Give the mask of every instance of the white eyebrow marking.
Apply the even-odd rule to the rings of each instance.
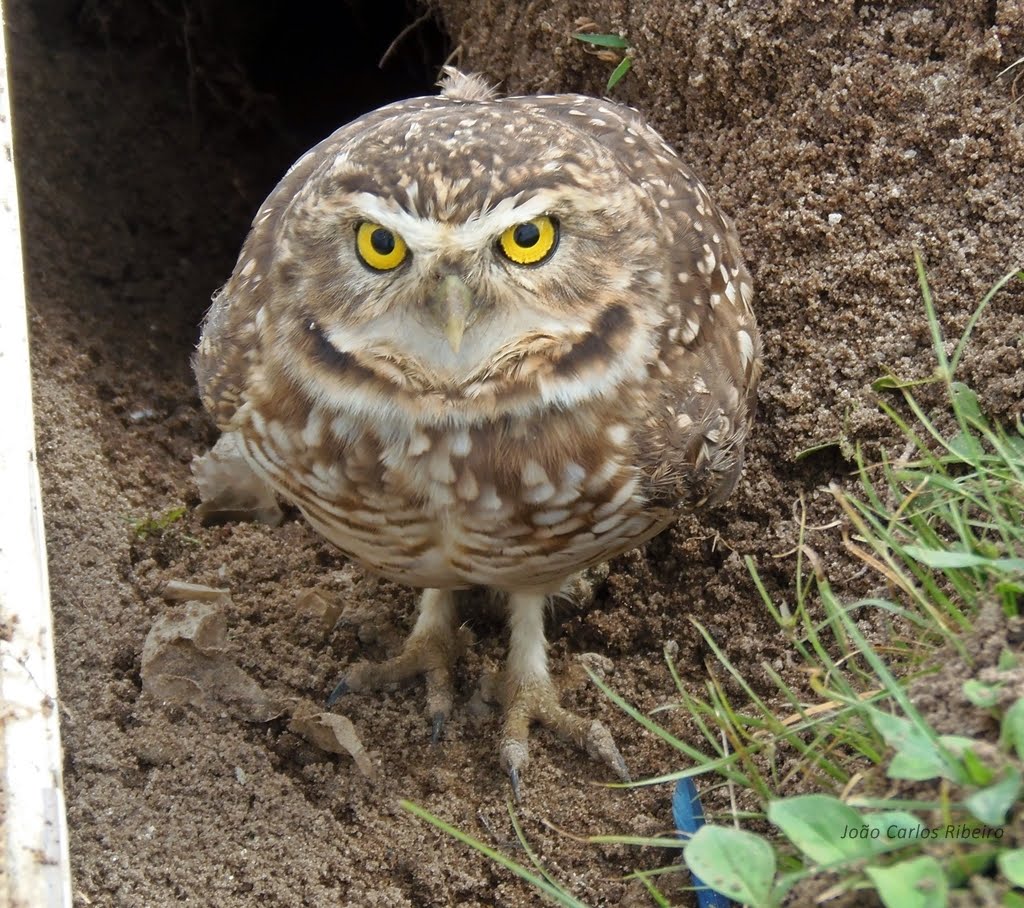
[[[354,204],[365,217],[398,233],[414,253],[426,253],[453,248],[472,251],[490,243],[506,229],[549,212],[556,202],[554,191],[541,191],[522,201],[522,192],[506,198],[460,223],[447,223],[409,213],[393,201],[366,192],[354,194]]]

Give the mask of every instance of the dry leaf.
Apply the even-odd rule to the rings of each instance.
[[[288,729],[316,747],[330,753],[351,755],[358,769],[371,781],[377,782],[377,770],[369,755],[363,746],[352,722],[344,716],[320,711],[313,705],[307,702],[295,707]]]

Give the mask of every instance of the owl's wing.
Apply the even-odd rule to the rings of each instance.
[[[757,386],[761,371],[761,341],[752,307],[753,283],[743,260],[734,224],[716,207],[702,183],[637,111],[606,100],[568,95],[543,100],[548,115],[557,111],[574,128],[591,136],[618,157],[634,183],[642,189],[663,229],[669,292],[658,330],[658,359],[650,364],[641,428],[637,438],[639,463],[650,502],[668,507],[696,508],[718,504],[728,497],[740,475],[746,436],[755,414]]]
[[[652,500],[678,507],[696,508],[721,504],[731,493],[741,472],[745,440],[756,413],[756,393],[762,367],[761,340],[752,306],[753,282],[745,266],[734,225],[714,206],[702,184],[687,169],[679,169],[665,180],[675,191],[666,195],[669,205],[661,205],[669,233],[668,274],[671,290],[659,331],[659,357],[650,367],[651,391],[641,441],[640,465]]]
[[[664,350],[660,361],[669,373],[653,384],[637,440],[638,448],[637,462],[645,481],[645,491],[652,504],[689,509],[717,506],[729,496],[740,476],[746,438],[755,415],[756,387],[761,370],[759,340],[753,333],[753,358],[744,368],[737,345],[713,339],[703,341],[700,337],[687,348]],[[673,341],[666,341],[665,347],[673,347]]]

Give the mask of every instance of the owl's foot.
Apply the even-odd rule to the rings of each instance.
[[[390,684],[401,683],[422,675],[425,679],[427,691],[427,712],[432,724],[432,740],[435,744],[440,738],[452,707],[454,695],[453,675],[455,664],[463,648],[463,638],[456,630],[454,597],[450,591],[427,589],[423,593],[415,626],[397,656],[382,662],[360,661],[351,666],[327,699],[327,707],[333,706],[346,693],[378,690]]]
[[[630,776],[624,760],[607,728],[599,720],[588,720],[567,710],[559,704],[557,691],[551,679],[545,681],[521,684],[513,691],[505,708],[503,732],[499,752],[500,763],[508,774],[516,801],[520,800],[520,780],[529,758],[528,739],[531,722],[536,722],[548,728],[595,759],[608,765],[622,781],[630,781]]]
[[[536,722],[550,729],[564,739],[610,767],[622,781],[629,781],[629,774],[624,760],[607,728],[600,721],[584,719],[559,705],[558,693],[548,671],[543,623],[545,597],[531,594],[512,594],[509,599],[511,633],[507,670],[503,681],[504,695],[504,721],[499,757],[502,766],[508,774],[516,801],[520,796],[520,781],[529,759],[528,739],[531,722]]]

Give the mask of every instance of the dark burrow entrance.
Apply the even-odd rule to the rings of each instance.
[[[114,59],[126,55],[146,57],[153,66],[172,69],[180,81],[181,98],[188,104],[198,142],[216,144],[227,134],[248,145],[264,145],[268,153],[260,157],[269,176],[280,175],[301,153],[341,125],[390,101],[434,92],[439,69],[452,48],[433,11],[410,0],[263,0],[186,0],[176,3],[124,0],[48,0],[39,21],[56,41],[64,37],[105,47]],[[217,153],[231,154],[230,147],[217,147]]]

